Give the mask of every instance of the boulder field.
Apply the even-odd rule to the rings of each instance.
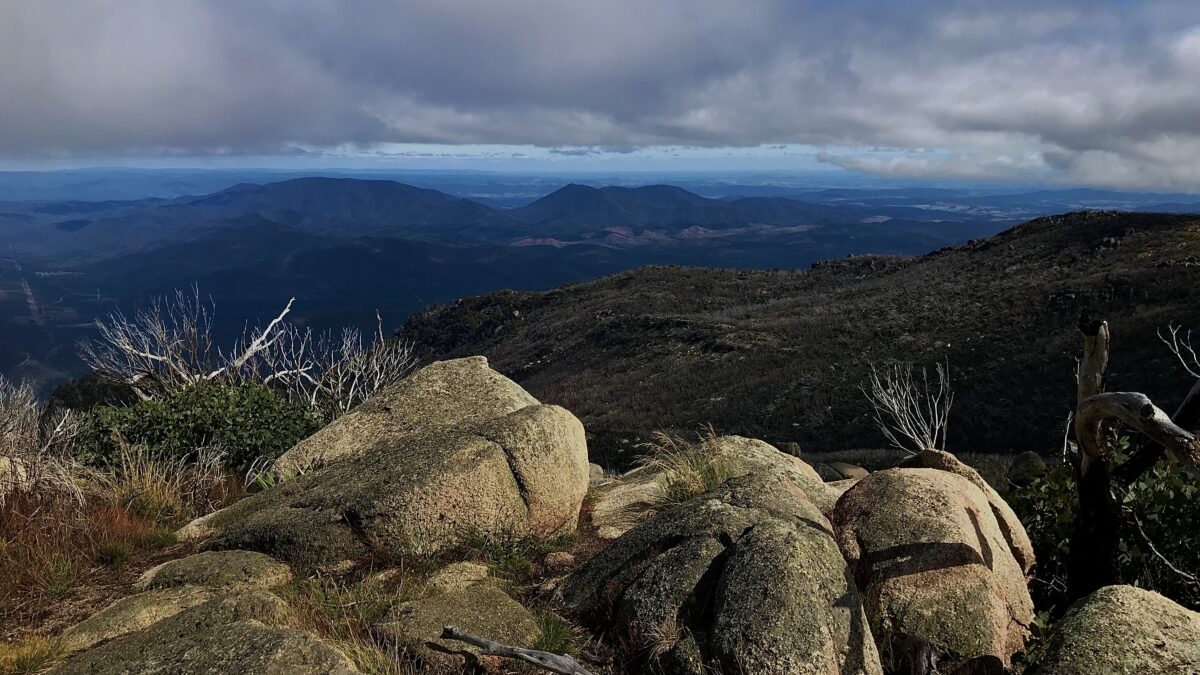
[[[1022,652],[1028,672],[1052,675],[1075,673],[1200,673],[1200,616],[1152,592],[1123,586],[1105,587],[1075,605],[1044,640],[1027,650],[1034,612],[1026,582],[1036,563],[1027,533],[1003,499],[976,472],[948,453],[927,450],[881,472],[838,466],[826,483],[810,465],[759,440],[731,436],[710,438],[699,445],[703,455],[720,459],[731,477],[700,495],[672,503],[660,500],[670,469],[643,467],[621,476],[607,476],[589,464],[583,427],[569,411],[539,402],[477,357],[432,364],[287,451],[274,466],[277,484],[184,527],[179,534],[202,551],[142,573],[132,593],[60,635],[64,656],[54,673],[359,673],[344,644],[324,639],[289,606],[280,588],[312,574],[334,574],[365,559],[403,560],[412,553],[440,563],[372,622],[370,635],[385,653],[403,655],[424,672],[502,672],[512,664],[440,637],[445,624],[515,647],[534,648],[544,633],[538,613],[548,606],[591,631],[610,660],[586,665],[594,673],[650,672],[674,675],[753,673],[766,675],[928,673],[968,675],[1010,672]],[[513,587],[477,561],[453,558],[458,544],[471,537],[534,541],[578,532],[585,546],[544,556],[544,570],[556,576],[535,589]],[[403,574],[399,569],[375,570],[369,580]]]

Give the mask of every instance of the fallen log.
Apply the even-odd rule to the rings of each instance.
[[[453,626],[445,626],[441,635],[442,639],[461,641],[481,649],[483,655],[521,660],[560,675],[593,675],[588,671],[581,667],[575,660],[568,656],[504,645],[463,631]]]

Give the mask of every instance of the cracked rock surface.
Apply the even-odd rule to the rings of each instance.
[[[586,563],[563,587],[564,598],[588,624],[622,631],[614,639],[644,655],[649,670],[671,674],[697,674],[712,672],[749,672],[766,674],[843,673],[882,673],[880,663],[856,587],[827,520],[802,487],[785,472],[756,471],[733,479],[693,500],[641,522]]]
[[[590,477],[583,425],[562,407],[540,404],[511,381],[488,368],[485,358],[475,357],[433,364],[302,442],[283,457],[302,451],[308,457],[321,457],[324,464],[185,527],[179,536],[194,539],[209,538],[208,548],[257,550],[302,566],[321,566],[359,558],[372,549],[399,554],[435,552],[450,546],[468,533],[512,537],[548,537],[574,529]]]

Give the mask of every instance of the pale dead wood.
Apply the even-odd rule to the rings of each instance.
[[[143,401],[203,382],[257,381],[269,385],[291,400],[305,404],[327,420],[340,416],[382,389],[404,378],[417,364],[410,343],[385,338],[379,313],[373,341],[366,341],[359,330],[350,327],[339,332],[314,333],[311,328],[301,329],[286,320],[296,300],[291,298],[281,312],[261,329],[246,330],[229,352],[215,347],[212,336],[215,305],[193,289],[191,294],[177,291],[173,298],[160,299],[130,318],[118,311],[97,323],[98,339],[81,344],[81,357],[93,370],[113,380],[129,384]]]
[[[1081,330],[1084,336],[1084,354],[1077,367],[1077,406],[1081,406],[1086,399],[1103,392],[1109,356],[1110,332],[1106,321],[1081,324]],[[1080,459],[1079,468],[1082,474],[1086,474],[1092,463],[1100,458],[1102,447],[1101,443],[1090,444],[1083,442],[1083,436],[1089,432],[1083,425],[1082,415],[1077,414],[1075,420],[1076,437],[1080,440]]]
[[[1155,406],[1147,396],[1134,392],[1114,392],[1094,395],[1081,402],[1078,409],[1076,430],[1085,458],[1098,458],[1102,456],[1104,443],[1102,425],[1105,420],[1114,418],[1140,431],[1152,440],[1164,447],[1171,460],[1193,470],[1200,470],[1200,440],[1190,432],[1176,425],[1167,414]]]
[[[915,455],[927,449],[945,449],[949,415],[954,396],[947,367],[937,363],[932,379],[926,368],[921,368],[918,376],[910,365],[892,364],[883,368],[871,367],[867,383],[859,388],[872,405],[874,419],[878,427],[893,446]]]
[[[550,672],[562,675],[593,675],[568,656],[504,645],[466,632],[452,626],[445,626],[440,638],[464,642],[481,649],[483,655],[515,659],[532,664]]]
[[[1083,327],[1084,339],[1084,352],[1083,357],[1079,363],[1077,374],[1077,403],[1089,397],[1100,393],[1104,390],[1105,378],[1109,357],[1110,332],[1106,320]]]
[[[1190,329],[1181,338],[1180,333],[1183,327],[1169,324],[1166,336],[1160,328],[1157,333],[1158,337],[1176,357],[1182,366],[1192,377],[1200,379],[1200,358],[1192,344]]]
[[[1192,343],[1191,331],[1189,330],[1180,337],[1181,327],[1170,324],[1165,335],[1161,329],[1157,332],[1159,339],[1165,344],[1188,374],[1197,379],[1172,418],[1176,423],[1190,430],[1196,430],[1200,423],[1200,357]]]

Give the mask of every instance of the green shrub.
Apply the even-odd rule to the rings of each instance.
[[[100,464],[112,464],[119,458],[123,439],[126,443],[145,445],[158,457],[176,458],[191,454],[201,447],[217,447],[226,453],[223,461],[232,469],[243,470],[260,457],[275,457],[318,429],[319,422],[303,407],[285,400],[258,382],[235,384],[204,384],[172,392],[161,398],[121,407],[107,406],[99,407],[83,416],[77,449],[81,459]]]
[[[1113,487],[1121,508],[1122,528],[1117,570],[1124,582],[1156,591],[1192,609],[1200,609],[1200,539],[1193,526],[1200,521],[1200,480],[1177,466],[1161,462],[1127,488]],[[1078,507],[1073,469],[1067,465],[1059,465],[1028,485],[1016,488],[1007,497],[1030,536],[1037,556],[1036,580],[1031,586],[1035,601],[1040,609],[1064,609],[1068,600],[1066,585],[1071,534]]]

